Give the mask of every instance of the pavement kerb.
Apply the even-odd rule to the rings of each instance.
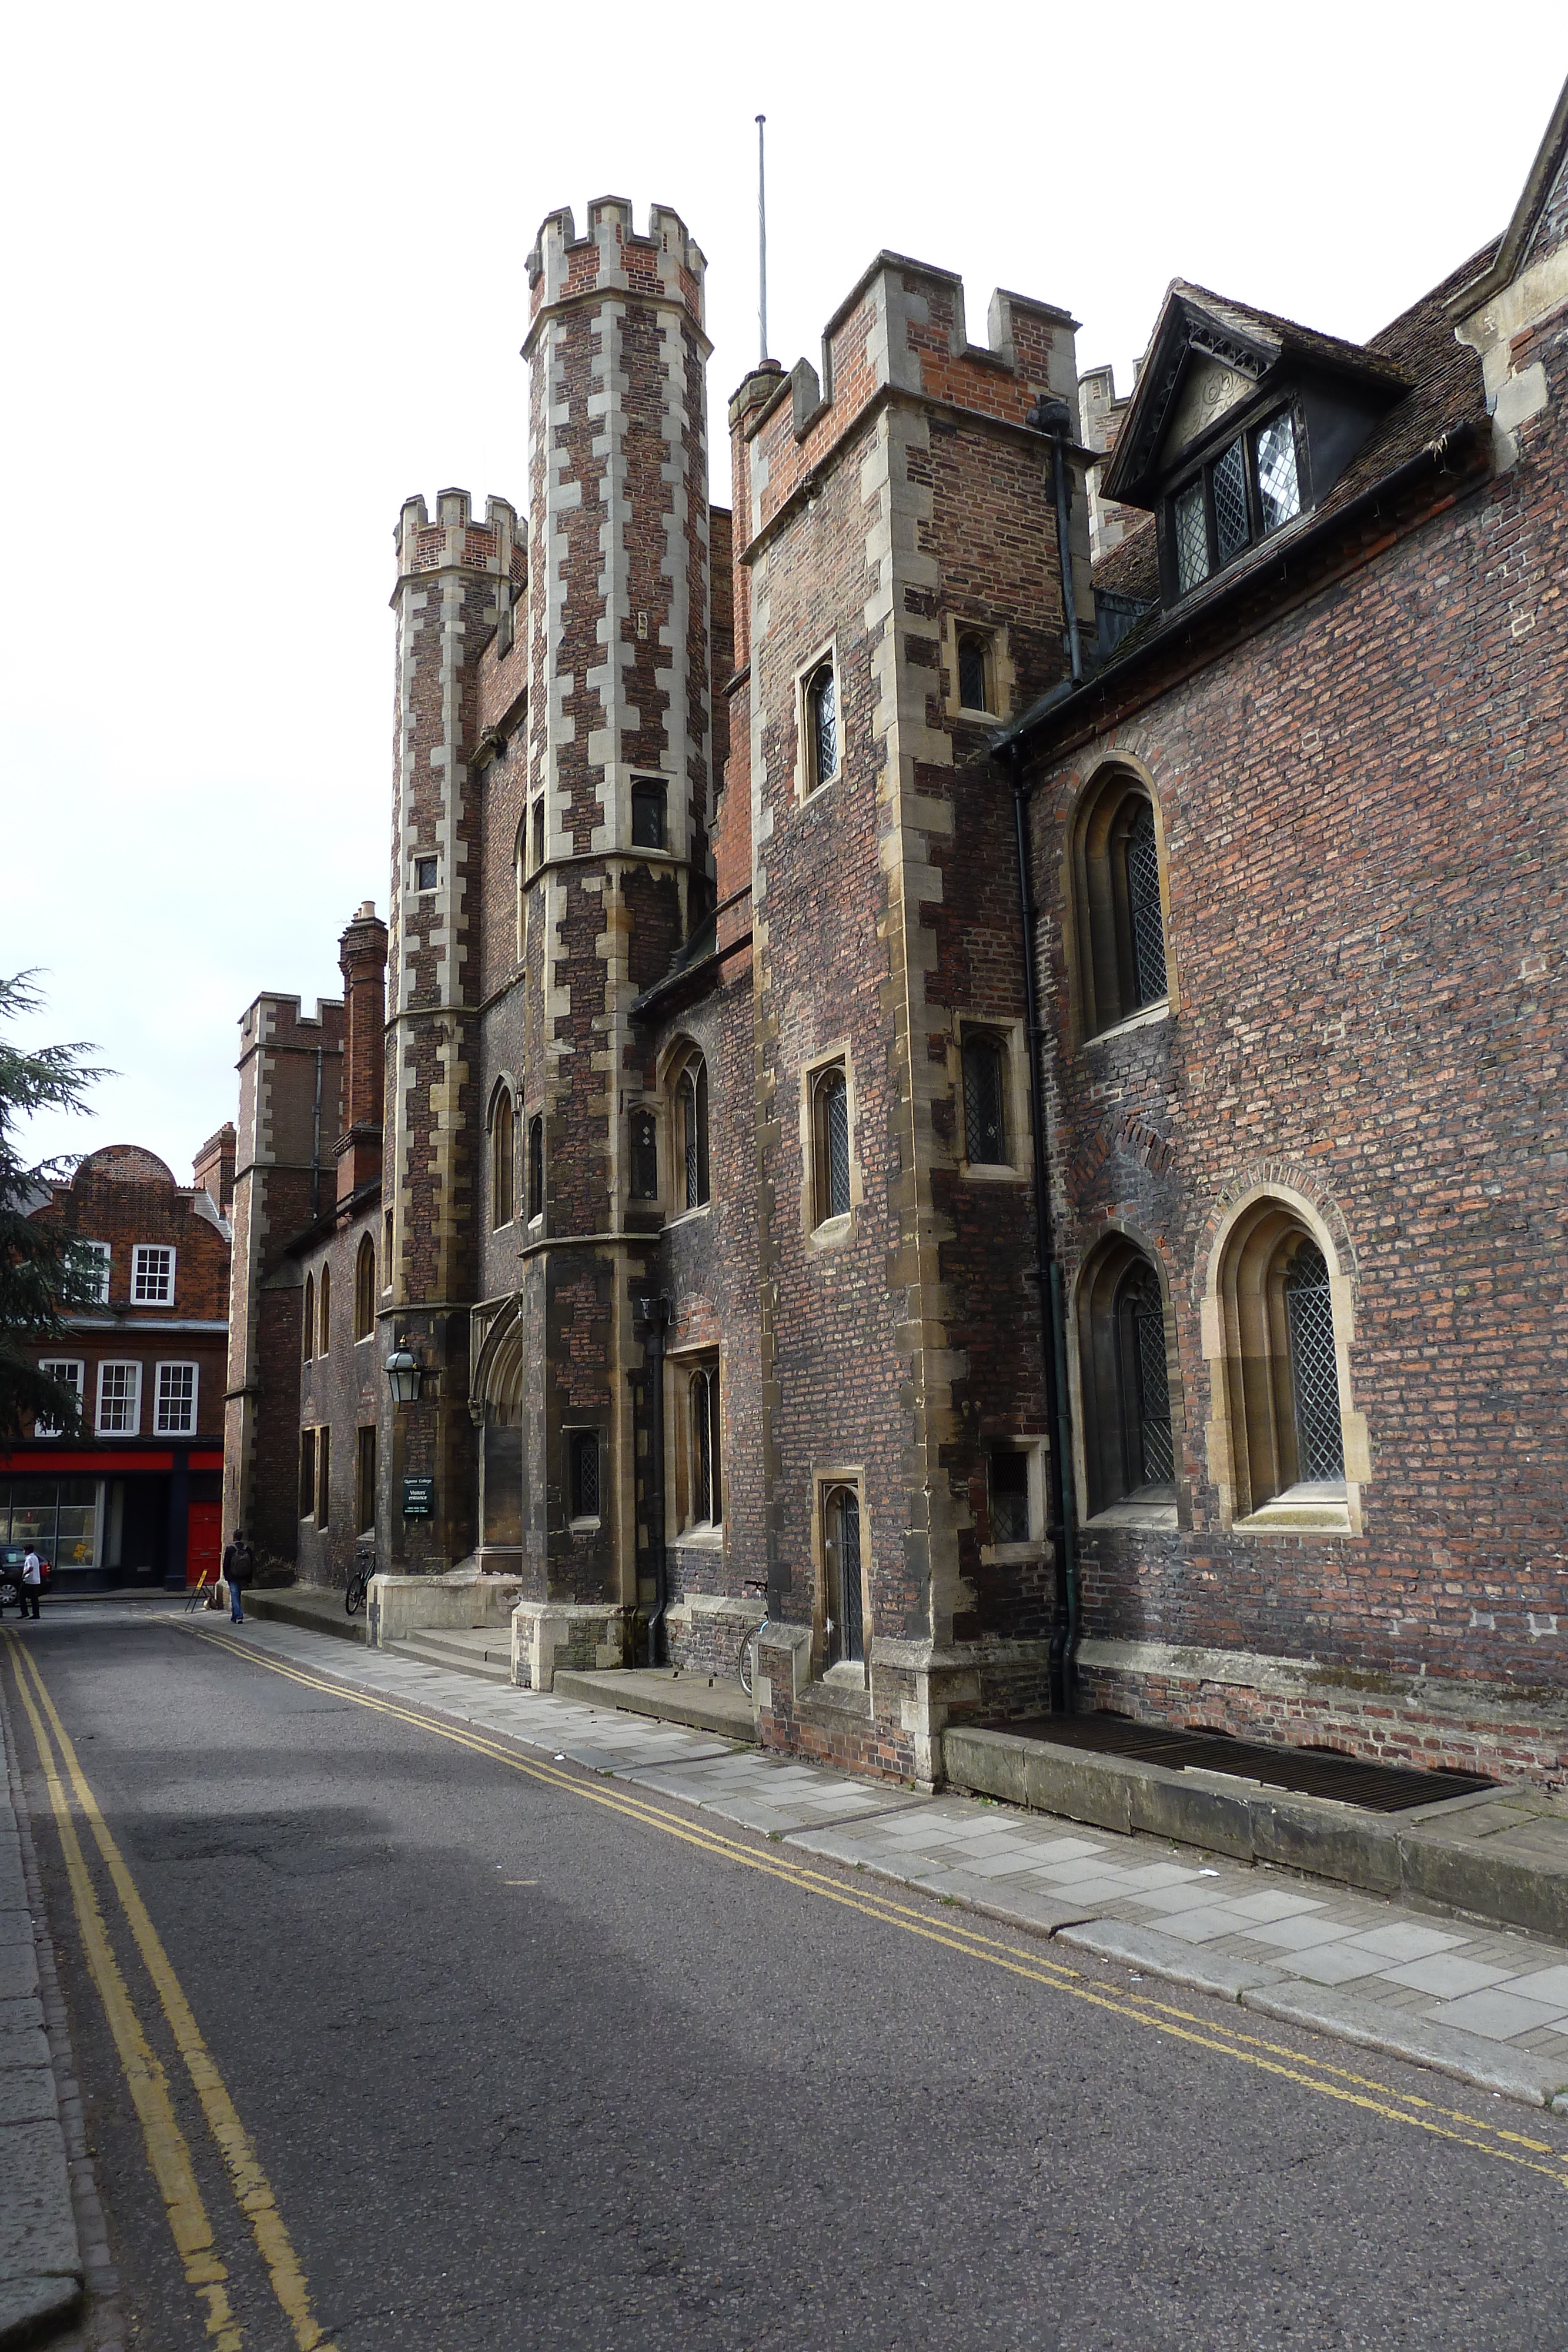
[[[37,1989],[28,1998],[10,2002],[15,2025],[42,2028],[47,2056],[53,2112],[28,2120],[0,2120],[0,2165],[8,2182],[27,2181],[32,2191],[15,2231],[0,2234],[0,2350],[36,2343],[82,2312],[88,2275],[82,2247],[84,2231],[93,2246],[95,2282],[112,2292],[114,2282],[108,2269],[107,2233],[93,2179],[52,1943],[49,1939],[8,1696],[0,1684],[0,1728],[4,1735],[6,1777],[0,1813],[0,1838],[12,1830],[17,1837],[32,1922]]]
[[[831,1851],[831,1841],[859,1824],[842,1823],[770,1834],[780,1843],[848,1871],[922,1895],[988,1921],[1242,2008],[1270,2019],[1429,2069],[1483,2091],[1559,2113],[1568,2113],[1568,2086],[1551,2063],[1476,2035],[1386,2011],[1343,1990],[1305,1984],[1266,1962],[1240,1966],[1175,1943],[1158,1931],[1105,1918],[1084,1906],[1040,1895],[1024,1906],[944,1882],[944,1874],[905,1872],[872,1859],[847,1860]],[[432,1693],[399,1694],[402,1705],[465,1724],[470,1719]],[[557,1736],[536,1737],[520,1725],[493,1734],[536,1753],[552,1754]],[[595,1768],[595,1773],[650,1790],[644,1767],[613,1764]],[[653,1791],[699,1812],[711,1810],[663,1780]],[[976,1801],[1022,1811],[1046,1811],[984,1792]],[[353,1686],[346,1666],[317,1661],[317,1670]],[[852,1783],[858,1776],[813,1759],[814,1767]],[[950,1788],[945,1800],[962,1802],[968,1792]],[[1055,1817],[1082,1822],[1086,1816],[1073,1811]],[[762,1769],[779,1761],[752,1751]],[[1449,1907],[1432,1904],[1418,1906],[1429,1913]],[[597,1710],[611,1717],[620,1711],[603,1706]],[[1385,1896],[1381,1885],[1365,1891]]]

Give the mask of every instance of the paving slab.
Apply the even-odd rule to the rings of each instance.
[[[1103,1921],[1062,1928],[1058,1938],[1064,1946],[1124,1963],[1138,1971],[1167,1975],[1170,1954],[1160,1932],[1120,1923]],[[1185,1986],[1236,2001],[1248,1988],[1264,1988],[1281,1980],[1280,1972],[1263,1962],[1249,1966],[1207,1954],[1194,1957],[1180,1979]]]

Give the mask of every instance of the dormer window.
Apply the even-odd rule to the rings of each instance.
[[[1229,563],[1240,551],[1301,513],[1301,497],[1294,421],[1288,409],[1232,441],[1193,479],[1176,492],[1171,502],[1170,520],[1177,593],[1184,595]]]

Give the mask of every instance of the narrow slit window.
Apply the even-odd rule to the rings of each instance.
[[[323,1424],[317,1433],[317,1524],[319,1531],[327,1529],[330,1522],[330,1427]]]
[[[989,1459],[991,1538],[993,1545],[1027,1543],[1030,1538],[1030,1458],[1028,1453],[1012,1446],[993,1451]]]
[[[357,1529],[373,1534],[375,1522],[377,1431],[373,1424],[361,1427],[357,1433],[356,1488],[357,1492]]]
[[[528,1215],[530,1223],[542,1215],[544,1205],[544,1127],[542,1115],[537,1114],[529,1120],[528,1137]]]
[[[986,636],[973,631],[961,634],[957,642],[958,698],[962,709],[982,712],[990,710],[989,649]]]
[[[633,846],[655,850],[666,848],[666,786],[663,778],[633,778],[632,788],[632,837]]]
[[[316,1506],[316,1432],[312,1427],[301,1431],[300,1445],[298,1516],[307,1519],[313,1517]]]
[[[855,1487],[840,1484],[830,1488],[824,1497],[823,1543],[826,1580],[824,1632],[829,1663],[863,1663],[864,1653],[860,1504]]]
[[[652,1109],[643,1108],[632,1112],[631,1118],[631,1197],[638,1202],[653,1202],[658,1196],[657,1118]]]
[[[492,1227],[497,1230],[512,1223],[515,1213],[515,1118],[510,1094],[504,1087],[496,1101],[492,1125]]]
[[[814,1156],[814,1223],[821,1224],[849,1214],[852,1203],[850,1132],[845,1074],[842,1066],[835,1064],[818,1073],[813,1085],[812,1117]]]
[[[983,1032],[970,1032],[964,1036],[963,1059],[966,1156],[969,1163],[978,1165],[1006,1165],[1009,1160],[1006,1108],[1006,1051],[999,1038]]]
[[[719,1377],[716,1364],[701,1367],[692,1375],[689,1392],[692,1522],[699,1526],[718,1526],[723,1518],[719,1407]]]
[[[302,1360],[308,1362],[315,1354],[315,1287],[313,1276],[308,1275],[304,1287],[302,1323]]]
[[[805,690],[805,707],[808,744],[808,790],[818,790],[836,774],[840,762],[838,703],[835,669],[831,661],[823,661],[810,676]]]
[[[318,1351],[322,1357],[330,1353],[330,1328],[331,1279],[329,1267],[324,1265],[321,1270],[318,1291],[318,1319],[319,1339]]]
[[[575,1520],[596,1519],[600,1515],[600,1447],[598,1432],[590,1430],[578,1430],[570,1433],[570,1463],[571,1517]]]
[[[1340,1482],[1344,1476],[1342,1424],[1328,1271],[1322,1251],[1311,1243],[1304,1243],[1294,1255],[1284,1277],[1299,1475],[1309,1482]]]
[[[374,1332],[376,1305],[376,1273],[374,1244],[368,1233],[361,1237],[356,1256],[355,1274],[354,1320],[356,1342],[368,1339]]]
[[[677,1110],[684,1176],[684,1205],[688,1210],[704,1204],[709,1200],[708,1090],[706,1065],[700,1058],[686,1066],[677,1086]]]

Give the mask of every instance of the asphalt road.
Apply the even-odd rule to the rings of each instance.
[[[1158,2031],[1132,2006],[1158,1989],[1050,1956],[1050,1946],[981,1925],[830,1867],[791,1877],[778,1848],[661,1806],[672,1836],[598,1777],[556,1767],[545,1780],[327,1689],[270,1672],[163,1621],[114,1623],[84,1609],[21,1631],[267,2180],[324,2336],[340,2352],[495,2352],[528,2348],[973,2347],[982,2352],[1213,2352],[1280,2347],[1552,2352],[1567,2345],[1568,2123],[1282,2027],[1267,2073],[1241,2011],[1171,1994]],[[133,2342],[159,2352],[209,2352],[216,2337],[180,2258],[85,1951],[47,1787],[9,1657],[4,1676]],[[129,1994],[160,2059],[224,2265],[234,2325],[253,2352],[306,2342],[284,2313],[128,1928],[125,1906],[78,1813],[84,1852]]]

